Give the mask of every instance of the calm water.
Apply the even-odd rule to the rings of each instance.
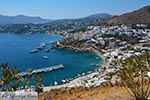
[[[94,67],[90,65],[93,63],[100,63],[104,62],[100,59],[98,60],[96,59],[97,55],[93,53],[87,52],[78,52],[66,50],[54,49],[51,48],[52,44],[51,43],[55,41],[63,39],[60,37],[55,35],[41,34],[28,35],[20,34],[5,34],[1,33],[0,36],[0,63],[9,63],[10,66],[18,66],[16,67],[20,70],[18,71],[25,71],[29,68],[31,67],[35,69],[40,68],[42,68],[56,65],[61,64],[63,64],[65,68],[55,71],[47,73],[43,73],[44,77],[42,84],[47,85],[53,85],[55,80],[56,81],[60,84],[62,79],[72,78],[84,72],[91,71],[95,70],[97,67]],[[36,53],[30,53],[30,50],[34,49],[39,46],[37,45],[40,43],[45,43],[46,45],[46,47],[42,50]],[[51,47],[50,52],[45,52],[46,48],[47,49]],[[48,59],[44,59],[43,56],[47,56],[49,57]],[[55,50],[55,52],[52,51]]]

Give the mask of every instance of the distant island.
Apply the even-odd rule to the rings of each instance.
[[[12,16],[8,16],[0,15],[0,24],[4,25],[5,24],[24,24],[31,23],[36,24],[49,22],[52,21],[48,19],[44,19],[40,17],[33,17],[22,15]]]

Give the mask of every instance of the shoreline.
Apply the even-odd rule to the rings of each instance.
[[[106,58],[102,55],[104,54],[99,51],[95,49],[94,50],[94,51],[97,55],[98,53],[98,56],[102,58],[103,62],[104,61],[102,65],[99,69],[106,68],[104,69],[109,68],[109,64],[111,63],[107,62],[106,63]]]
[[[52,89],[64,89],[69,88],[80,87],[82,82],[84,81],[82,80],[88,80],[85,78],[90,77],[96,75],[99,73],[101,73],[100,76],[105,77],[104,73],[104,69],[108,68],[109,67],[109,63],[106,63],[105,58],[101,52],[95,49],[94,48],[91,52],[95,53],[96,55],[100,57],[103,61],[103,65],[102,63],[101,66],[96,69],[94,69],[96,70],[92,72],[82,76],[76,78],[70,81],[68,82],[70,83],[66,83],[61,85],[51,86],[47,86],[43,87],[43,92],[46,92],[51,90]],[[78,49],[79,51],[79,48]]]

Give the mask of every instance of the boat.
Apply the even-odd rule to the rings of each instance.
[[[99,60],[99,57],[96,57],[96,60]]]
[[[40,50],[44,49],[45,45],[45,43],[40,43],[38,47],[36,49]]]
[[[49,52],[51,50],[47,49],[46,48],[45,52]]]
[[[58,84],[55,80],[54,85],[58,85]]]
[[[102,66],[102,64],[95,64],[96,67],[98,67]]]
[[[39,51],[36,49],[32,50],[31,49],[30,53],[34,53]]]
[[[66,80],[62,80],[62,83],[66,83]]]
[[[79,50],[74,51],[77,52],[79,52]]]
[[[82,76],[86,75],[84,74],[86,73],[82,73]]]
[[[41,86],[42,87],[44,87],[43,83]]]
[[[43,56],[44,59],[48,59],[48,56]]]
[[[38,47],[35,49],[41,50],[45,47],[38,46],[40,47]]]
[[[79,74],[76,76],[80,77],[82,75]]]
[[[94,62],[93,64],[92,62],[91,66],[95,66]]]
[[[54,52],[55,52],[55,50],[51,50]]]
[[[40,43],[39,46],[44,47],[45,45],[45,43]]]
[[[66,82],[69,82],[68,78],[67,80],[66,78]]]

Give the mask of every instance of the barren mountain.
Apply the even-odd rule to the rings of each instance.
[[[113,24],[149,24],[150,22],[150,6],[146,6],[138,10],[124,14],[119,16],[115,16],[109,19],[107,22]]]

